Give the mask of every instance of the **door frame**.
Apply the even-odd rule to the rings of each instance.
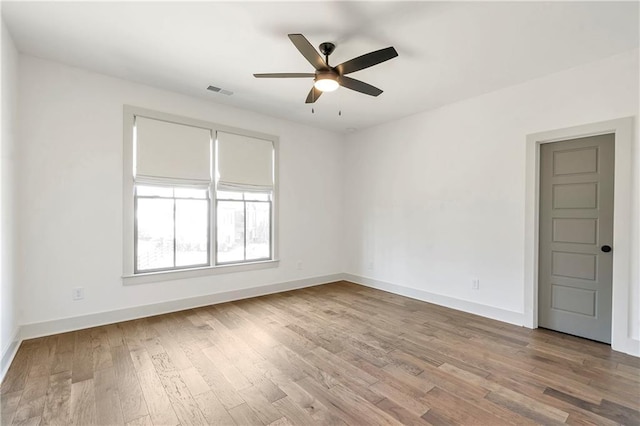
[[[540,150],[541,144],[604,134],[614,134],[615,143],[614,180],[613,266],[612,275],[612,341],[611,346],[615,350],[640,356],[640,342],[629,337],[630,269],[632,189],[632,143],[634,124],[634,117],[618,119],[535,133],[527,136],[526,147],[525,229],[524,325],[529,328],[538,328],[538,266],[539,230]]]

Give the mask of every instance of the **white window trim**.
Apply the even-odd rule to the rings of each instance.
[[[279,197],[278,186],[279,140],[277,136],[237,128],[206,121],[155,111],[128,105],[124,105],[123,110],[123,269],[122,281],[125,285],[191,278],[212,275],[277,267],[279,263],[278,238],[278,201]],[[218,131],[237,134],[272,141],[274,148],[274,183],[272,195],[272,221],[271,225],[272,253],[271,260],[251,261],[235,264],[214,265],[205,267],[186,268],[182,270],[174,270],[134,274],[134,187],[133,164],[134,160],[133,145],[133,128],[135,116],[142,116],[155,119],[209,129],[214,133]],[[212,192],[210,237],[212,257],[215,250],[215,212],[214,203],[215,193]]]

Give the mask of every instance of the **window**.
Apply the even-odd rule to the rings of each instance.
[[[205,122],[125,106],[125,160],[124,189],[125,279],[143,275],[194,270],[210,273],[219,266],[230,267],[273,261],[275,257],[275,180],[276,138]]]
[[[216,168],[217,184],[216,202],[217,223],[216,221],[217,241],[216,259],[219,264],[271,259],[271,227],[274,160],[273,155],[273,145],[267,141],[225,132],[217,132],[216,148],[217,156]]]
[[[169,187],[141,185],[135,185],[135,248],[136,272],[147,272],[209,265],[209,234],[210,202],[208,189]]]
[[[220,264],[237,262],[261,260],[270,258],[271,236],[270,220],[271,216],[271,194],[265,193],[246,193],[217,191],[217,260]]]

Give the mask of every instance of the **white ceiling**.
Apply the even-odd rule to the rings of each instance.
[[[2,1],[3,17],[21,52],[162,88],[341,132],[351,128],[359,129],[395,119],[637,48],[639,44],[639,2],[261,2],[10,2]],[[287,33],[303,33],[315,47],[323,41],[334,41],[338,46],[329,61],[334,65],[373,50],[394,45],[400,56],[374,67],[349,75],[383,89],[384,93],[376,98],[341,88],[336,92],[324,94],[315,105],[315,115],[304,101],[313,81],[302,79],[254,79],[253,73],[276,72],[313,72],[312,67],[288,40]],[[209,84],[235,92],[231,97],[206,91]]]

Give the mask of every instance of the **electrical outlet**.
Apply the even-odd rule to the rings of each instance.
[[[369,261],[367,264],[367,269],[369,270],[373,270],[374,268],[374,263],[373,261]]]
[[[472,278],[472,289],[477,290],[479,290],[480,286],[480,280],[478,278],[474,278],[473,280]]]
[[[84,299],[84,288],[82,287],[76,287],[78,288],[73,288],[72,293],[72,299],[75,300],[80,300]]]
[[[302,261],[298,261],[297,264],[297,268],[298,270],[302,270],[303,264],[303,262]]]

